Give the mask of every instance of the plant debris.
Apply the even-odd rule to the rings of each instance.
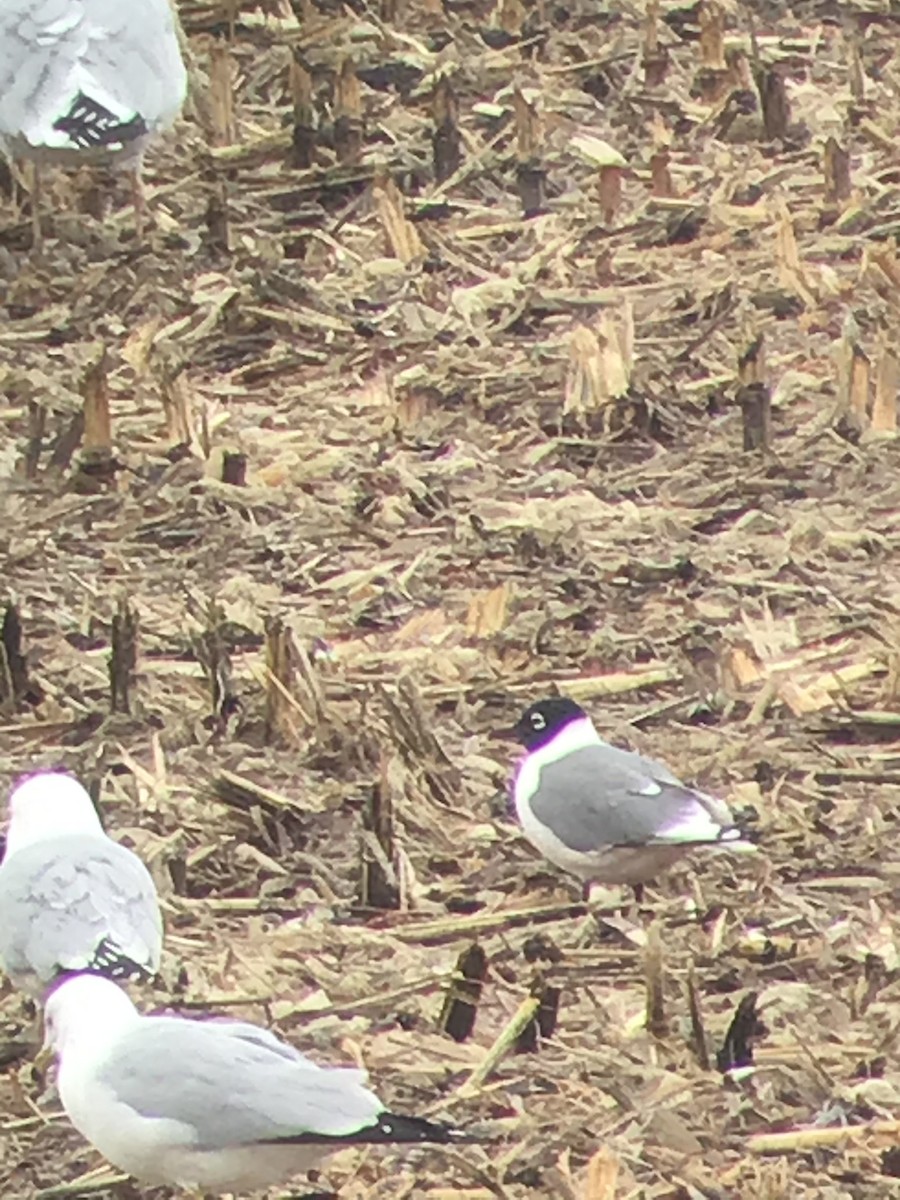
[[[372,8],[272,1],[256,7],[181,0],[193,91],[183,120],[146,155],[147,230],[137,241],[125,185],[112,180],[112,209],[102,223],[84,213],[91,172],[45,171],[42,256],[31,256],[28,205],[15,169],[0,174],[0,482],[4,500],[0,757],[4,784],[36,765],[65,766],[99,787],[105,826],[146,859],[162,893],[168,932],[161,980],[141,1003],[264,1020],[324,1061],[363,1063],[388,1104],[471,1127],[483,1140],[450,1153],[344,1150],[296,1192],[335,1189],[343,1199],[674,1200],[697,1197],[888,1200],[896,1190],[900,1089],[895,1030],[900,987],[895,844],[900,776],[900,444],[897,433],[900,188],[896,18],[876,5],[697,3],[444,4],[388,0]],[[559,689],[587,707],[602,733],[730,801],[761,847],[756,857],[698,856],[632,897],[593,894],[588,905],[517,836],[507,794],[516,750],[502,735],[528,702]],[[11,992],[0,1000],[4,1032],[2,1194],[12,1200],[58,1195],[134,1196],[54,1113],[28,1058],[34,1018]],[[724,1045],[729,1066],[754,1065],[750,1077],[724,1081],[714,1055]],[[751,995],[768,1033],[733,1025]]]

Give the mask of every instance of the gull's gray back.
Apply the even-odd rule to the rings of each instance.
[[[85,969],[101,940],[113,942],[124,955],[154,974],[159,967],[162,937],[162,923],[154,884],[144,864],[130,851],[107,838],[88,835],[74,835],[39,841],[7,856],[0,867],[0,964],[16,985],[38,995],[61,969]]]
[[[687,788],[663,765],[604,743],[584,747],[541,769],[538,791],[531,797],[530,806],[535,816],[572,850],[587,853],[604,846],[642,845],[652,841],[662,827],[673,824],[682,814],[686,820],[701,807],[711,807],[715,802]],[[654,783],[661,789],[653,794],[640,794]]]
[[[54,120],[68,112],[79,91],[116,113],[120,120],[140,117],[149,133],[172,122],[182,105],[187,79],[179,49],[169,0],[0,0],[0,142],[6,142],[15,153],[27,153],[22,141],[44,145],[43,135],[49,130],[52,145]],[[138,154],[145,137],[130,150]]]
[[[258,1026],[222,1021],[194,1021],[169,1017],[148,1018],[121,1039],[99,1068],[98,1079],[113,1091],[117,1099],[144,1116],[175,1120],[185,1127],[186,1144],[198,1150],[216,1150],[301,1137],[305,1134],[325,1138],[350,1133],[375,1121],[383,1106],[364,1086],[365,1074],[358,1070],[320,1068]]]

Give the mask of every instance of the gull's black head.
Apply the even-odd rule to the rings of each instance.
[[[583,719],[586,715],[583,709],[573,701],[565,697],[551,697],[532,704],[520,717],[514,728],[516,738],[529,750],[535,750],[547,743],[566,726],[574,720]]]

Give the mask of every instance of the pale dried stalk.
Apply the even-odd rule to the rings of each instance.
[[[424,248],[416,228],[409,220],[404,212],[402,196],[393,180],[385,174],[375,182],[373,190],[378,215],[385,230],[392,253],[405,265],[423,256]]]

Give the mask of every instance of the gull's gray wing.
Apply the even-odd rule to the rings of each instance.
[[[571,849],[585,854],[605,846],[617,846],[716,841],[720,825],[730,826],[731,817],[724,803],[685,787],[664,765],[601,742],[578,750],[541,768],[538,789],[529,802],[534,815]]]
[[[60,145],[58,130],[54,136],[53,122],[68,114],[79,93],[110,111],[121,123],[140,118],[149,132],[172,121],[182,105],[186,88],[186,74],[178,45],[170,0],[140,0],[136,3],[124,3],[120,0],[0,0],[0,137],[28,139],[33,145]]]
[[[229,1021],[193,1021],[170,1016],[147,1019],[118,1042],[97,1071],[100,1082],[114,1093],[116,1099],[145,1117],[164,1118],[182,1125],[185,1144],[201,1151],[279,1141],[313,1141],[348,1136],[376,1123],[384,1105],[364,1086],[366,1073],[350,1068],[321,1068],[261,1028]]]
[[[158,970],[162,943],[162,922],[155,888],[148,870],[135,853],[105,837],[81,835],[54,838],[31,844],[7,856],[0,867],[0,963],[12,980],[31,991],[27,981],[36,981],[38,991],[49,984],[60,970],[79,970],[91,965],[98,948],[109,957],[117,956],[152,974]]]

